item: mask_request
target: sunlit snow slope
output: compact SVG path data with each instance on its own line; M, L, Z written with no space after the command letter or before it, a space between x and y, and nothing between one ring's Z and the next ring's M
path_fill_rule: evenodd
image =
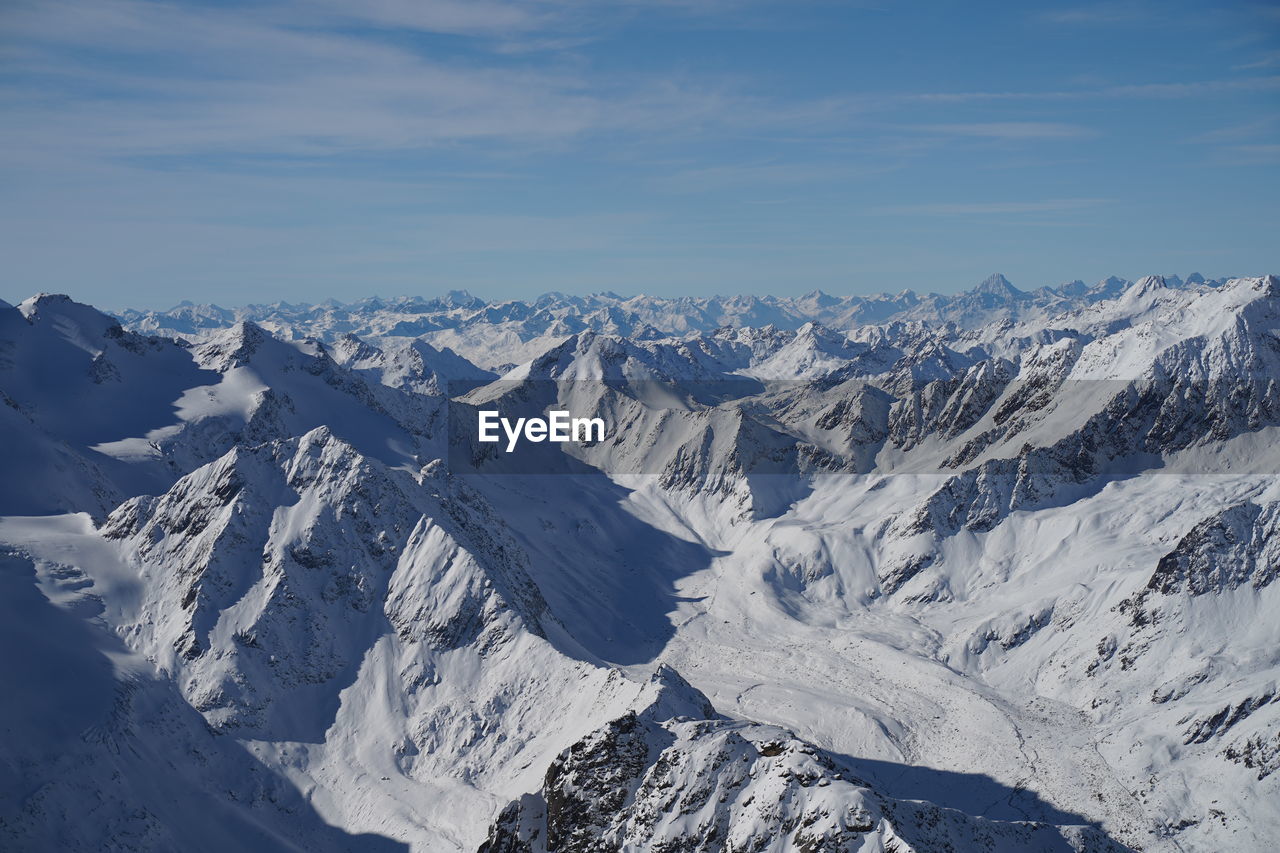
M665 299L550 294L530 303L486 303L467 294L318 306L192 307L111 317L59 295L0 305L0 669L0 848L17 850L956 851L1272 850L1280 816L1280 279L1119 278L1023 293L997 275L960 296ZM501 451L467 433L480 407L524 417L558 407L608 423L605 441Z

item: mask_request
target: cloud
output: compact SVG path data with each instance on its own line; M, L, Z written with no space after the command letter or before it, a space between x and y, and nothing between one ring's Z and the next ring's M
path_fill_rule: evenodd
M900 215L969 216L1052 213L1082 210L1109 203L1110 199L1094 198L1069 198L1030 201L935 203L891 206L878 208L873 212Z
M1150 20L1153 16L1153 12L1142 4L1130 2L1110 2L1105 3L1048 10L1037 14L1039 19L1048 23L1080 25L1104 25L1130 23Z
M1096 135L1095 131L1082 126L1062 123L1034 122L987 122L983 123L968 123L921 125L912 126L908 129L937 134L1007 140L1048 139L1078 138Z
M362 0L358 4L343 0L306 0L298 5L300 9L318 15L327 15L338 21L356 22L364 25L436 33L481 36L505 36L517 33L538 31L554 25L557 17L555 6L536 2L519 4L494 0Z
M1280 50L1268 52L1255 61L1234 66L1233 67L1238 70L1248 70L1274 67L1280 64Z
M1066 90L1031 91L1027 90L998 90L918 93L907 93L894 96L902 100L941 103L956 103L994 101L1046 101L1124 98L1144 99L1178 99L1208 97L1235 92L1261 92L1280 91L1280 75L1258 77L1166 83L1129 84Z
M11 154L55 148L70 156L106 158L321 158L356 154L454 152L467 145L470 156L559 152L608 137L618 148L719 134L768 134L801 127L819 134L849 122L857 107L847 98L789 98L751 94L742 80L684 71L604 72L585 59L556 52L588 42L607 27L606 15L637 15L643 4L627 2L608 6L577 0L419 0L379 0L354 4L335 0L284 0L247 6L188 4L150 0L45 0L18 3L5 12L7 85L0 93L7 120L2 141ZM754 0L723 0L710 6L676 0L662 5L683 19L755 6ZM414 35L424 32L450 38L424 40Z
M1224 161L1232 165L1249 165L1280 164L1280 144L1247 144L1227 147L1221 150Z
M770 190L807 185L831 186L842 182L891 172L895 167L882 165L860 165L848 162L800 162L729 163L677 169L655 178L654 186L663 191L676 194L692 194L730 190ZM752 203L771 203L757 199Z
M610 78L557 62L532 64L469 54L447 61L433 58L381 33L328 27L345 14L328 0L268 5L251 11L128 0L105 0L87 5L60 0L19 7L5 18L15 44L7 59L12 82L5 95L9 146L40 149L50 145L108 156L225 153L309 155L447 146L466 141L550 145L592 133L655 132L717 125L740 127L775 121L789 113L715 86L657 74ZM532 31L549 26L542 17L512 4L378 1L372 5L354 5L363 24L465 34Z
M1099 94L1105 97L1132 97L1172 99L1210 96L1235 92L1265 92L1280 91L1280 76L1267 76L1227 80L1197 81L1173 83L1139 84L1115 86L1100 90Z
M649 7L632 1L606 6L577 0L384 0L282 0L249 6L183 5L155 0L47 0L15 4L5 10L7 86L0 94L7 118L4 142L12 152L52 149L87 157L325 157L355 153L449 151L467 144L476 154L560 150L608 135L620 147L715 135L823 137L901 133L904 124L871 127L864 119L869 112L906 110L923 105L1099 98L1185 98L1280 89L1280 76L1043 92L850 93L810 98L752 94L744 81L687 73L605 73L580 58L557 53L592 40L611 14L626 17ZM906 126L916 140L904 140L896 155L918 153L926 135L1010 141L1085 138L1090 129L1060 122L956 122ZM670 0L659 8L694 17L761 7L755 0L721 0L706 7L689 0ZM445 52L433 42L405 36L405 30L458 37Z
M1196 143L1215 144L1241 141L1255 138L1271 133L1280 120L1280 116L1273 115L1240 124L1233 125L1203 132L1187 138L1187 142Z

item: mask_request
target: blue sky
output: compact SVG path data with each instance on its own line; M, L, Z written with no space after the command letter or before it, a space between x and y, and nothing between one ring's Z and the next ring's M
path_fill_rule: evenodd
M64 292L105 307L167 307L181 299L236 304L468 290L488 298L526 298L548 290L660 294L956 291L998 270L1025 289L1076 278L1200 271L1207 275L1280 272L1275 205L1280 179L1280 4L1117 1L1101 4L706 0L529 0L301 0L183 3L124 0L10 0L0 6L0 247L6 272L0 295L12 302L40 290Z

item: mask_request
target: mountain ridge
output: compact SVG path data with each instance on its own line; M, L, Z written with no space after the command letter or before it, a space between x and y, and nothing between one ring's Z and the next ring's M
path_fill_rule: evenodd
M839 298L684 300L547 296L515 310L458 293L413 306L371 298L356 308L278 306L258 318L183 306L211 323L189 339L151 334L67 298L45 295L0 310L0 388L6 434L27 452L5 456L0 552L13 599L36 604L43 622L16 621L0 659L42 663L39 633L86 677L86 712L32 741L77 745L78 779L39 773L40 792L14 787L0 814L0 839L81 849L214 845L183 833L183 813L207 799L236 826L266 827L247 844L325 849L576 849L1001 849L1169 851L1226 844L1261 852L1280 821L1274 806L1280 717L1275 530L1280 464L1280 279L1269 275L1211 283L1156 277L1053 292L1012 292L1003 277L945 303L912 295L904 315L869 323ZM559 406L616 425L603 442L539 447L527 459L480 453L454 431L479 404L520 416ZM148 723L164 727L151 746L175 771L181 806L166 807L109 744L139 742ZM136 786L139 812L121 821L76 805L117 773ZM3 748L4 767L40 767L20 737ZM30 681L31 702L57 703L55 687ZM199 753L212 769L205 781L180 756Z

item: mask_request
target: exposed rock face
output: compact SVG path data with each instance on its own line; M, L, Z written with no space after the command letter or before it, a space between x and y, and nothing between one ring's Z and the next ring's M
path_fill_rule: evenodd
M1180 541L1175 549L1161 559L1147 585L1148 590L1166 595L1185 592L1195 596L1235 589L1246 584L1258 591L1272 583L1280 572L1280 504L1270 503L1263 505L1247 502L1229 508L1197 525Z
M632 712L587 735L558 756L546 773L542 790L508 804L495 821L480 853L588 853L647 850L698 853L773 851L824 853L853 850L1121 851L1125 849L1091 828L1053 828L1031 823L980 821L926 805L886 800L819 750L779 729L718 719L655 721L652 714Z

